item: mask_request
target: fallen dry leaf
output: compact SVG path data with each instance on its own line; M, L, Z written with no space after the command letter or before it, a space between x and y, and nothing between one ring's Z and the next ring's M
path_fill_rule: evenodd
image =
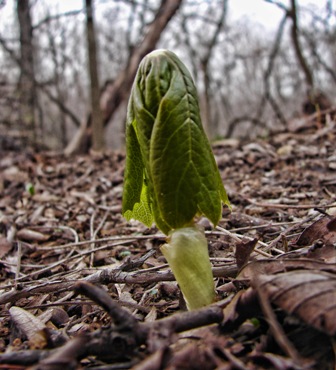
M258 274L252 281L252 286L258 286L267 296L270 301L289 313L299 317L308 324L332 336L336 335L336 275L322 271L316 270L298 270L274 275Z
M335 223L336 218L332 219L328 216L324 216L307 227L302 233L296 242L296 246L307 246L312 244L318 240L322 240L324 244L329 245L336 243L336 232L333 226Z
M20 230L17 233L17 238L20 240L28 241L33 242L40 242L47 241L50 237L50 235L47 235L37 231L25 228Z
M328 272L336 275L336 264L332 263L326 263L321 261L317 261L306 258L300 258L298 259L276 259L278 260L268 259L260 260L251 262L244 267L240 272L237 278L239 280L252 280L255 276L266 275L270 275L304 269L308 270L312 270Z
M326 224L328 230L331 231L336 232L336 217L334 218L328 222L327 226Z
M6 237L0 237L0 258L2 258L12 249L13 243L9 242Z
M235 254L237 265L239 269L245 265L248 261L252 252L257 244L258 240L257 238L253 238L255 239L245 241L245 240L241 241L241 242L236 244L236 250Z
M206 368L213 363L217 368L264 369L295 369L293 359L274 346L274 336L265 323L265 315L259 303L257 290L250 286L254 275L261 276L266 282L262 285L266 296L277 308L274 313L289 339L298 349L304 358L316 360L318 370L334 368L334 352L329 335L315 329L312 324L329 333L334 332L329 320L332 314L327 312L329 293L321 285L332 289L336 270L335 235L336 195L335 158L336 127L327 129L275 134L249 144L246 140L222 140L213 148L233 209L231 214L225 208L218 226L229 231L229 235L206 224L209 249L214 269L218 297L225 310L225 320L212 343L208 338L190 338L191 347L184 345L179 335L173 335L157 360L141 363L144 370L151 366L182 365ZM102 349L114 350L115 346L124 342L110 342L111 337L101 338L111 321L107 312L73 293L70 288L75 282L92 278L102 271L114 271L115 283L108 279L95 280L98 285L104 285L107 292L121 305L126 304L138 320L149 326L156 325L157 320L174 314L179 317L179 289L172 277L159 250L162 238L154 227L149 229L135 222L126 222L121 213L122 186L124 166L124 153L108 152L96 155L66 157L49 153L22 152L6 152L0 159L0 234L14 245L8 254L5 245L1 273L1 290L0 351L7 355L0 354L0 367L8 367L8 361L17 366L16 355L11 346L15 325L8 311L10 305L17 305L31 312L31 307L38 307L38 319L50 329L47 339L53 344L55 331L61 333L66 329L68 347L62 347L55 357L43 362L42 358L29 362L44 369L55 364L73 362L73 367L115 367L128 365L133 368L149 355L150 349L161 343L166 344L160 337L164 333L158 330L149 345L141 347L123 358L123 365L113 358L108 360L96 354L77 361L86 348L81 339L91 332L95 340L89 347L90 351L99 340ZM258 251L251 251L255 261L244 266L238 278L234 252L238 239L259 239ZM27 243L14 234L10 237L9 229L13 224L17 230L31 230L43 234L41 242L36 235ZM39 340L34 343L18 336L17 348L30 355L29 348L38 346ZM333 216L323 218L327 223L310 224L320 216L323 211ZM28 181L34 185L35 195L31 195L24 189ZM144 255L152 249L158 251L139 266ZM306 286L297 277L299 273L308 276ZM242 265L249 258L238 250ZM317 333L324 341L311 337L310 332ZM260 252L267 253L269 257L263 261ZM21 251L17 251L16 244L22 240ZM286 314L286 309L302 319ZM115 287L117 283L124 286L120 291ZM314 280L332 275L331 279ZM48 351L42 350L41 355L46 356ZM214 326L205 326L205 332ZM2 214L10 221L5 223ZM57 306L60 312L52 313ZM282 291L281 298L275 295ZM287 246L295 249L287 251ZM176 346L181 343L180 351Z
M30 347L32 348L38 349L46 347L47 343L47 338L45 330L46 328L42 321L29 312L19 307L14 306L9 309L9 311L11 318L17 329L27 337L30 343Z

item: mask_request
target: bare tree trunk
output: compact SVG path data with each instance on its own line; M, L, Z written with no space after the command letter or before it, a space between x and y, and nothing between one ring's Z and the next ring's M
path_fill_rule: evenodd
M88 61L90 80L91 111L92 140L92 145L94 150L99 151L104 150L104 130L103 117L100 106L100 92L98 74L97 57L95 28L94 26L93 7L92 0L85 0L86 12L86 23L87 39L88 57Z
M218 37L224 25L227 13L228 4L228 0L223 0L222 9L220 17L216 25L216 27L207 47L206 53L201 59L201 67L203 76L204 92L204 100L203 104L204 114L204 123L205 129L210 138L212 138L214 133L217 127L213 127L211 120L211 111L210 102L211 98L210 93L210 83L209 62L210 62L213 50L217 43Z
M128 95L135 77L138 66L143 57L155 49L155 47L160 38L161 34L181 4L183 0L162 0L160 7L156 15L154 20L148 28L148 30L143 40L139 46L135 48L130 58L127 66L124 70L114 82L113 84L108 87L109 99L107 99L106 104L103 108L105 123L109 120L120 104Z
M51 54L51 58L53 63L55 88L57 98L64 107L67 100L67 94L66 90L62 88L62 77L60 71L65 70L64 61L64 57L62 61L59 60L54 36L49 27L47 29L47 33L49 41ZM66 146L67 131L66 118L67 118L65 112L59 107L59 122L60 122L58 130L58 134L62 149ZM65 48L65 41L62 40L61 47Z
M20 65L21 70L19 83L20 105L20 116L24 127L22 132L27 131L27 138L30 143L36 143L37 134L36 131L35 115L36 97L35 85L34 62L33 31L30 13L30 5L29 0L17 0L17 15L19 23L20 33L20 52L21 56Z
M299 63L304 73L308 89L314 88L314 82L313 75L303 54L299 39L299 35L298 20L296 0L291 0L291 8L288 13L292 21L291 34L293 44L296 55Z
M295 52L299 63L304 73L305 78L307 87L306 94L306 100L303 105L303 113L307 114L318 113L318 121L320 124L323 120L323 117L321 117L321 111L325 108L330 108L331 105L326 96L323 92L316 88L314 78L313 72L310 68L306 59L304 56L301 45L299 39L299 33L297 7L296 0L291 0L291 8L289 12L289 15L292 20L291 36Z
M145 55L154 50L156 45L160 38L161 34L180 6L183 0L162 0L157 13L153 21L148 27L147 32L139 46L135 48L130 56L126 67L112 83L107 85L104 94L104 98L100 100L100 105L103 116L104 124L106 125L121 103L128 97L139 63ZM87 139L90 134L90 130L89 126L91 122L88 119L87 124L84 121L80 131L69 144L65 151L66 154L72 154L83 148L83 141L87 140Z
M286 126L287 122L280 108L273 97L271 91L270 82L270 78L272 74L276 59L278 55L285 27L288 17L288 12L286 12L279 24L275 39L274 44L271 49L266 69L264 73L263 79L264 87L264 92L260 102L256 117L254 122L262 122L262 117L265 111L267 101L269 103L279 121L282 125Z

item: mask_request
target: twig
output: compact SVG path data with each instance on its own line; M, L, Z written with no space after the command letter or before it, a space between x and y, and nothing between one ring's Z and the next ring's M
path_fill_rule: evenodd
M148 284L165 281L174 281L175 279L171 271L160 272L143 270L129 273L115 269L113 270L100 270L84 278L83 281L99 284L121 283L136 284ZM71 289L78 280L70 280L66 281L54 281L52 282L48 281L44 283L39 282L38 286L31 286L31 282L29 282L29 286L21 290L15 290L5 293L0 296L0 305L10 302L14 302L19 299L29 297L35 294L65 291ZM236 277L238 272L237 266L222 266L220 267L212 267L213 277Z
M299 227L306 223L311 221L315 218L316 218L318 214L316 213L297 223L278 235L275 239L272 240L265 250L267 251L273 248L278 242L280 240L298 227Z
M121 307L117 302L112 299L108 293L101 288L86 282L80 282L74 285L74 289L77 294L81 294L86 296L91 299L95 302L99 304L111 317L116 325L124 330L138 331L137 330L139 323L135 317L127 310Z
M92 243L102 243L112 241L121 241L119 242L128 241L143 240L143 239L147 240L148 239L164 239L167 237L166 236L160 233L159 234L149 235L138 235L120 236L116 236L96 239L94 240L89 240L77 242L73 242L62 245L55 245L48 247L39 247L39 250L43 250L48 251L52 250L63 249L72 248L78 246L89 245Z
M246 365L242 361L232 354L230 350L224 347L220 349L228 359L231 363L235 369L241 370L245 370L246 369Z
M300 355L295 348L290 342L287 338L281 326L277 320L267 296L261 288L259 283L257 277L254 277L255 287L259 296L259 301L260 305L269 325L270 325L270 329L275 339L279 345L282 350L298 365L303 365L303 361Z
M242 239L244 239L253 240L254 238L247 236L243 236L238 234L232 233L229 231L221 227L217 226L216 229L220 230L223 234L227 235L232 238L236 241L240 243ZM255 248L254 251L259 254L263 255L265 257L270 258L273 256L268 253L267 253L262 250ZM269 246L267 244L262 242L258 240L258 244L266 248ZM272 249L275 251L280 254L283 254L284 252L278 249Z
M105 213L98 226L96 230L94 230L94 221L96 214L96 212L93 213L90 219L90 230L91 240L93 240L93 242L91 244L92 252L90 256L90 267L94 266L93 265L94 255L95 242L97 235L104 224L106 220L108 215L109 215L109 211L105 211Z
M94 221L96 213L97 212L93 212L90 218L90 239L94 241L91 244L90 244L92 251L90 255L90 258L89 267L93 267L94 257L94 253L95 245L94 240L96 239L96 234L94 230Z
M271 221L269 222L264 224L258 225L254 225L243 227L234 228L230 229L231 232L235 232L235 233L239 231L239 232L243 231L256 230L262 229L275 227L284 226L291 224L295 225L294 226L300 223L299 221L283 222L275 222Z
M118 269L122 271L131 271L142 266L147 259L153 256L156 252L156 250L154 249L152 249L140 257L136 259L131 259L127 260L122 264L120 265ZM146 269L144 270L148 272L150 269ZM138 270L139 273L142 270ZM162 265L160 266L164 266L166 265ZM152 268L151 271L153 271L153 269Z
M83 258L85 255L93 253L92 252L91 248L90 250L80 252L78 257L78 255L77 255L69 257L69 256L66 257L61 260L51 264L48 266L39 270L26 275L25 276L18 279L19 281L23 281L27 279L51 270L51 269L56 267L66 262L68 262L74 259L79 258L79 256ZM122 242L108 244L101 247L95 249L95 251L98 251L113 247L122 244L128 244L134 241L135 240L126 240ZM71 255L73 251L69 253Z
M18 244L17 255L16 271L15 274L15 286L17 289L17 286L20 274L21 266L22 249L22 245L20 241L18 241L17 246Z
M89 336L82 335L72 339L62 346L54 350L49 357L41 360L37 365L30 368L32 370L38 370L42 369L46 370L59 369L75 369L77 366L77 360L84 356L87 351L87 345L89 341Z
M299 205L281 204L257 202L250 199L249 198L245 198L245 200L249 202L251 204L262 207L269 208L289 209L306 209L325 208L330 208L336 206L336 204L334 201L331 203L324 205L319 205L315 204L309 205Z
M64 230L68 230L74 235L75 243L78 243L79 242L79 238L78 234L75 229L72 228L68 226L64 226L60 225L62 226L57 226L58 229Z

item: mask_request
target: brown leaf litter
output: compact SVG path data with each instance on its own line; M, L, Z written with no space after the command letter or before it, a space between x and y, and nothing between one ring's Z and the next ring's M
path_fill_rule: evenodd
M335 369L336 296L336 123L330 119L323 127L283 133L251 142L224 140L214 143L214 151L233 209L231 213L224 208L221 223L214 230L205 218L198 220L206 229L217 292L217 303L198 311L185 312L179 289L169 268L159 249L165 238L154 226L150 230L136 222L126 222L120 214L124 163L124 154L115 152L68 158L61 155L30 152L3 152L0 161L0 280L0 369L127 369Z

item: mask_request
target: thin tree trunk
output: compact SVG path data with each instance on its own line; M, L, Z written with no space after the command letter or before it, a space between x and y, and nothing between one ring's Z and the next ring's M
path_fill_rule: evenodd
M209 62L210 62L213 50L217 43L218 37L224 25L226 19L228 6L228 0L223 0L221 14L216 26L215 30L207 46L207 51L205 55L201 59L201 63L200 63L202 71L204 89L203 114L204 121L203 124L208 135L212 140L214 132L217 132L216 127L213 127L211 116L211 106L210 102L211 98Z
M161 34L182 3L182 0L162 0L160 7L156 15L154 20L148 28L148 30L141 44L136 48L134 50L125 69L108 89L109 97L103 109L105 122L107 122L123 100L128 96L130 90L137 71L138 66L143 57L155 49L155 47L160 38Z
M113 115L124 100L127 99L140 62L145 55L154 50L156 45L160 38L161 34L180 6L183 0L162 0L157 13L153 21L148 27L147 32L139 46L135 48L129 58L126 68L120 72L119 76L112 83L107 86L104 92L104 99L101 99L100 104L101 110L103 114L103 120L105 125L107 124ZM83 143L87 140L90 135L90 118L87 122L83 122L80 130L65 150L65 154L72 154L84 148Z
M24 128L23 126L22 132L26 131L26 135L29 143L32 144L36 143L36 137L37 139L35 116L36 96L35 85L34 62L33 31L30 13L30 5L29 0L17 0L17 15L19 23L20 33L20 68L21 68L19 84L20 110L20 115Z
M94 150L99 151L104 150L104 129L103 118L100 106L100 91L98 75L97 56L96 39L94 21L92 0L85 0L86 10L86 23L87 39L88 61L90 80L91 113L92 137L92 145Z
M293 44L296 55L299 63L304 73L308 89L314 88L314 82L313 75L303 54L299 39L299 31L298 22L297 9L296 0L291 0L291 8L289 12L289 15L292 21L291 34Z

